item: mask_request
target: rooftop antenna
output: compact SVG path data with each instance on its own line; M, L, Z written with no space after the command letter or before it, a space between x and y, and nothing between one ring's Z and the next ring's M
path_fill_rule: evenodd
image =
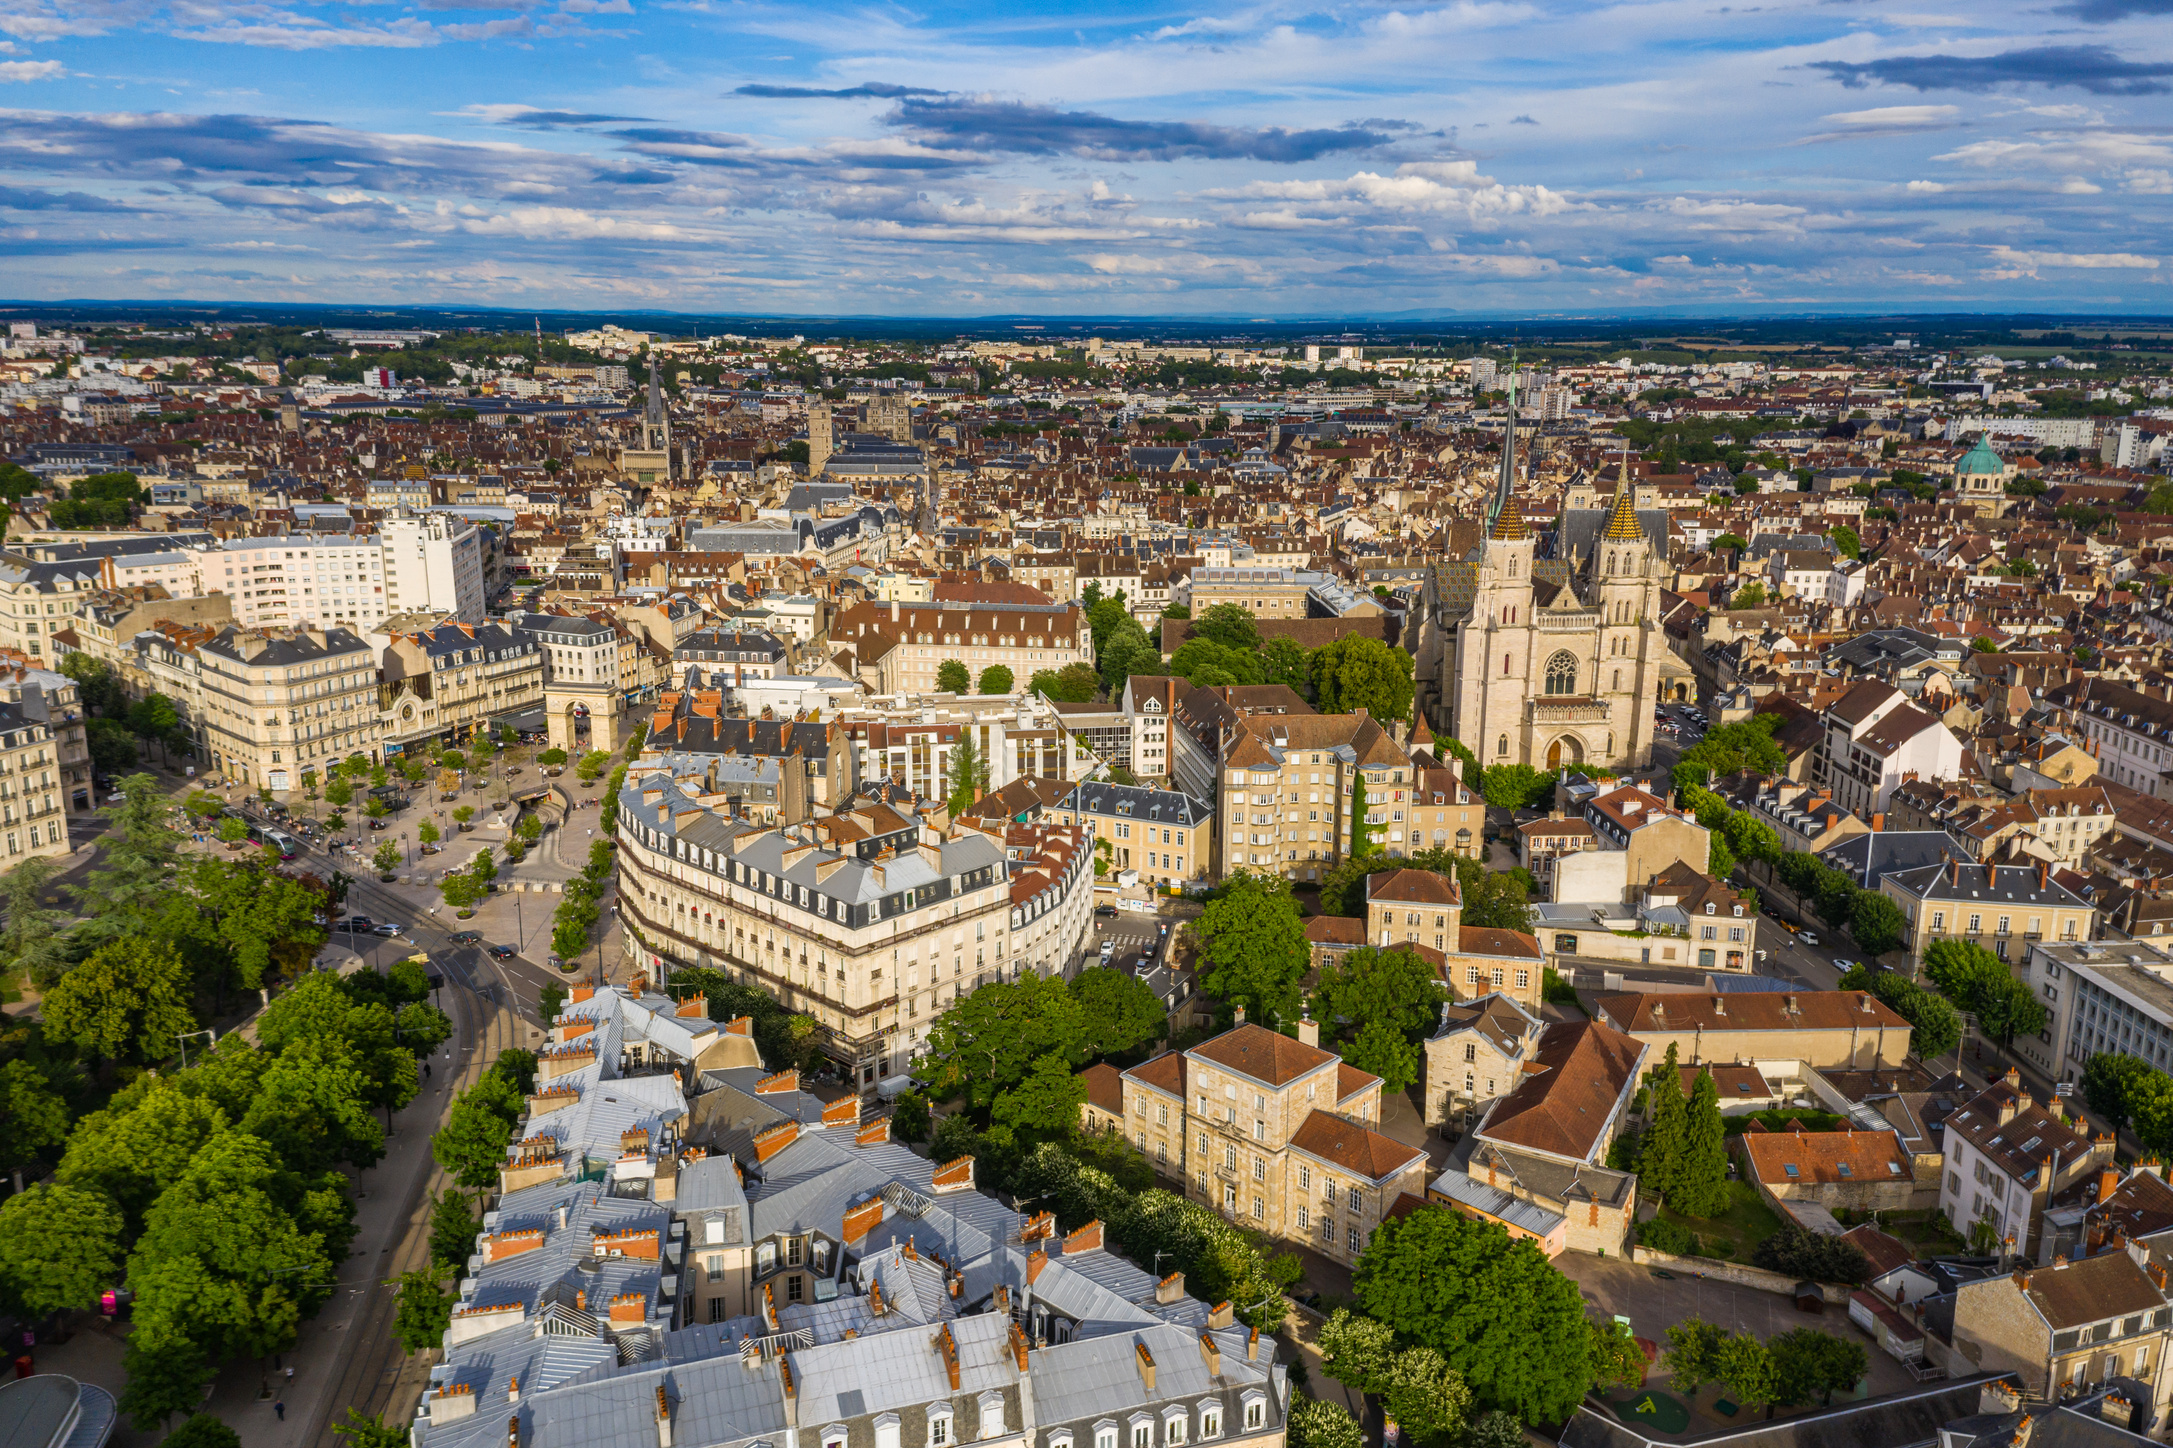
M543 361L543 345L540 328L540 315L534 319L537 362L540 366Z

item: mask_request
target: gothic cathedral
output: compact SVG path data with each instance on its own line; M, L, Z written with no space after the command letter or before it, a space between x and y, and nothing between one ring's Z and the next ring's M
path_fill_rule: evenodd
M1515 493L1515 412L1513 392L1487 539L1475 555L1476 577L1472 609L1456 628L1451 686L1444 691L1453 712L1449 730L1484 766L1521 762L1543 770L1596 764L1619 770L1649 766L1667 644L1660 625L1660 597L1667 535L1664 511L1638 512L1629 478L1620 480L1612 508L1567 510L1543 549L1525 521Z

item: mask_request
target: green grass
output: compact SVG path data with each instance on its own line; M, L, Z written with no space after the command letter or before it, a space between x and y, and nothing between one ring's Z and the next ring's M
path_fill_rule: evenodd
M1779 1230L1783 1224L1780 1218L1762 1199L1753 1185L1738 1181L1729 1183L1730 1205L1720 1216L1712 1218L1689 1217L1662 1205L1659 1215L1697 1234L1707 1255L1747 1262L1756 1244Z

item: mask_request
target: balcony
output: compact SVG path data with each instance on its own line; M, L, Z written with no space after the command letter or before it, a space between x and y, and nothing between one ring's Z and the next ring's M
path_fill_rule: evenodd
M1611 712L1605 704L1590 696L1558 695L1538 697L1529 701L1532 721L1537 725L1558 725L1607 722Z

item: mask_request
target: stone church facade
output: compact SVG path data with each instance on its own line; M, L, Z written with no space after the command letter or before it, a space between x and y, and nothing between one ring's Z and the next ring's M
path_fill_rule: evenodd
M1565 510L1544 548L1525 521L1513 490L1514 427L1504 444L1502 472L1487 538L1478 553L1472 608L1457 626L1445 696L1452 714L1445 731L1463 742L1484 766L1519 762L1542 770L1592 765L1623 769L1649 766L1655 729L1654 712L1669 669L1668 645L1660 621L1660 597L1666 554L1667 514L1635 509L1633 486L1623 481L1609 510Z

